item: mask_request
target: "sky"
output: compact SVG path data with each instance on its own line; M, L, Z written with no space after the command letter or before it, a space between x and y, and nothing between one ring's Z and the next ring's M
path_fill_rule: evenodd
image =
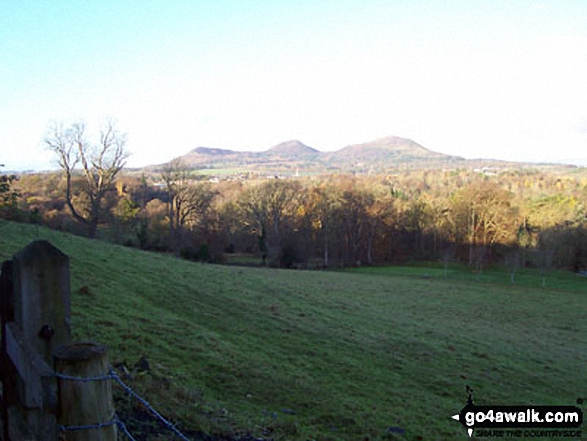
M106 118L116 119L119 129L128 134L129 166L135 167L165 162L198 146L257 152L293 138L325 152L387 136L407 137L434 151L471 158L487 158L520 161L561 162L587 166L587 0L442 0L387 0L383 1L311 0L286 1L238 0L128 0L72 1L60 0L0 0L0 163L10 170L43 170L57 167L56 159L42 144L51 123L85 121L95 132Z

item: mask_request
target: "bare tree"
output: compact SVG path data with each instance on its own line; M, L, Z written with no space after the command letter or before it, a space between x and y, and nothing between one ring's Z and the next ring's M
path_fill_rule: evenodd
M311 221L313 226L317 231L322 243L323 253L322 251L323 266L327 268L330 264L330 254L333 241L336 242L333 231L336 230L335 226L341 217L342 211L342 197L338 187L330 183L319 183L314 187L305 195L304 200L306 210L311 217Z
M475 264L475 269L474 271L476 276L476 280L480 282L483 268L488 258L488 248L484 246L477 245L473 250L473 260Z
M75 123L68 127L64 127L63 123L54 123L50 127L44 141L48 149L56 154L66 182L66 202L75 220L88 226L88 233L91 238L95 237L97 228L102 216L102 201L105 194L113 185L118 174L124 166L128 153L125 148L126 144L126 134L118 132L113 121L106 121L101 128L98 142L94 145L86 138L86 125L81 122ZM73 177L80 175L80 185L79 190L87 200L86 205L75 204L73 198L74 194ZM81 166L78 172L77 165Z
M456 230L460 230L459 236L466 238L469 246L469 266L475 262L477 246L491 247L497 243L509 241L512 230L511 221L511 204L512 194L508 191L501 188L497 183L484 181L476 181L461 189L456 192L453 201L453 206Z
M168 211L170 234L173 249L178 252L181 245L183 234L187 226L194 227L203 222L206 213L212 204L213 200L217 195L217 192L211 189L210 185L199 183L194 183L190 176L188 167L179 160L174 160L162 166L161 177L165 183L168 194Z
M293 216L297 207L301 188L298 182L273 180L253 185L240 194L237 204L243 216L244 226L251 232L257 234L259 241L259 248L262 255L263 263L268 258L270 263L274 265L280 264L280 260L283 256L284 234L288 222Z
M515 285L515 275L516 271L520 268L520 251L518 247L514 247L506 252L504 258L504 262L507 269L510 275L510 282Z
M541 274L541 283L542 287L546 287L546 280L548 275L553 268L554 260L556 251L555 246L545 241L542 243L540 243L539 252L539 266Z
M179 241L178 237L179 229L179 221L176 221L175 213L178 208L181 210L181 198L177 196L186 188L189 175L187 168L181 160L175 159L164 165L161 171L161 178L165 184L167 192L167 202L169 225L169 234L172 247L178 253Z
M450 263L456 260L456 254L455 249L453 245L449 245L449 246L445 248L442 254L442 260L444 268L444 279L448 278L447 277L448 270Z

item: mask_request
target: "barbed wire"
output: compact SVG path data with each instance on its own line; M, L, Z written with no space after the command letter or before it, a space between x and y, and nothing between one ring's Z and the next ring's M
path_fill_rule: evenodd
M127 393L138 400L142 404L158 419L169 429L173 431L178 437L184 441L192 441L179 431L176 426L166 419L160 414L144 399L123 382L113 369L114 368L110 367L113 378Z
M58 378L71 381L82 382L87 382L102 381L112 379L114 379L115 372L111 369L108 374L99 376L91 377L76 377L63 374L59 373L55 373L55 376Z
M131 435L123 421L119 417L115 412L114 419L108 422L104 423L99 423L92 425L67 426L63 425L58 425L59 430L64 432L71 431L96 430L104 427L108 427L112 425L117 425L121 431L125 434L130 441L136 441L134 437Z
M165 418L158 412L143 398L127 385L123 381L117 374L112 366L109 366L109 371L107 374L93 377L75 377L59 373L55 373L56 377L63 380L81 382L93 382L98 381L113 380L121 386L128 395L136 399L155 417L165 425L165 427L174 432L178 437L184 441L192 441L179 431L175 425ZM136 441L130 433L123 421L121 421L116 413L111 421L89 425L67 426L63 425L59 425L60 431L76 431L97 429L117 425L124 434L132 441Z
M129 432L126 427L126 426L123 421L118 418L118 415L116 415L117 422L118 426L122 431L128 438L131 441L136 441L133 437Z
M114 418L113 420L103 423L98 423L91 425L70 425L68 426L59 424L58 427L61 431L81 431L86 430L99 429L110 426L118 424L118 419Z

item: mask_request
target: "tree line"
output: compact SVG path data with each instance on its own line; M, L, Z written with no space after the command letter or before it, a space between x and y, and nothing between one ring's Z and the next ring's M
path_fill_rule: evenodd
M489 175L466 169L440 170L412 170L388 175L370 176L335 175L280 179L229 180L213 183L178 161L173 161L150 173L122 173L127 154L125 148L126 137L111 123L105 124L95 144L88 141L84 124L53 125L44 141L60 161L61 173L26 175L9 182L12 193L2 189L2 216L37 223L91 237L100 237L143 249L174 253L188 259L221 262L228 253L254 254L262 264L283 267L322 268L426 260L461 261L477 268L492 262L505 263L512 271L521 266L559 267L578 271L587 269L587 174L581 169L547 171L538 169L505 170ZM11 208L7 212L7 197Z

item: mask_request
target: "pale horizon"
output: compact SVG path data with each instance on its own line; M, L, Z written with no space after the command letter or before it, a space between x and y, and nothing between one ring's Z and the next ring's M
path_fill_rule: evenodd
M587 21L587 3L579 1L426 1L404 2L367 1L360 4L345 1L295 2L252 1L246 4L225 0L206 5L185 0L171 3L155 0L126 4L112 0L85 4L69 1L49 3L7 1L0 3L0 159L2 170L43 170L57 168L52 155L43 148L43 137L52 120L67 124L82 119L95 129L107 116L117 120L119 128L128 133L129 168L166 162L199 146L240 151L262 151L293 138L322 152L390 136L408 138L432 151L457 156L512 161L587 165Z

